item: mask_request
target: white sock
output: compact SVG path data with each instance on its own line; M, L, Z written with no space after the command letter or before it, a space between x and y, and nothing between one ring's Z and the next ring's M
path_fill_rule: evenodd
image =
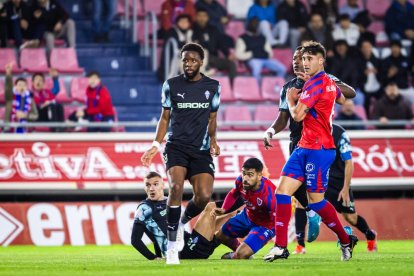
M314 217L316 214L317 213L312 210L311 210L309 211L308 212L308 217Z
M167 250L168 250L172 249L176 247L176 241L168 241L167 246Z
M180 220L179 225L180 226L178 227L183 228L185 227L185 223L184 225Z

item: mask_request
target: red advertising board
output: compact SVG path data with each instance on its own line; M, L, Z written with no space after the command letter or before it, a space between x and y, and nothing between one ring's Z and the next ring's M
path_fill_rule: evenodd
M137 203L131 202L82 202L48 203L0 203L0 246L19 245L55 246L68 245L74 245L78 246L88 244L102 245L121 244L129 245L134 217ZM358 213L364 216L372 228L378 232L380 239L414 239L414 220L407 218L407 210L414 209L414 201L409 199L401 199L399 200L360 200L355 203ZM319 240L336 240L335 235L322 225ZM291 239L294 237L294 221L291 221L290 226ZM361 240L365 239L364 235L355 231Z
M17 189L133 189L141 187L143 177L148 170L157 170L164 176L166 175L161 153L155 157L150 168L144 167L140 161L141 155L151 145L151 141L115 140L104 141L69 141L0 141L0 190ZM414 185L414 139L394 138L380 138L368 139L356 138L351 140L353 145L353 158L355 166L353 185ZM274 141L272 150L268 150L264 148L261 140L234 140L221 140L221 155L214 159L216 170L216 188L230 187L234 178L239 174L242 162L248 157L259 157L268 167L271 179L277 179L282 168L288 156L288 140L280 140Z

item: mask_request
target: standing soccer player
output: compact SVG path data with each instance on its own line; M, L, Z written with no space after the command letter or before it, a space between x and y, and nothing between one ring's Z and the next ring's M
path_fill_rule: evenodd
M171 132L168 138L163 157L165 162L170 185L167 207L168 239L166 264L179 264L179 252L183 245L183 225L200 213L209 201L213 192L214 168L212 157L220 155L220 149L216 141L217 113L220 102L220 86L218 82L200 73L200 68L203 64L204 50L199 44L190 43L183 46L181 53L184 74L169 79L163 84L162 93L162 113L157 127L156 136L151 148L146 151L141 159L144 165L149 166L152 159L158 151L166 133L171 119ZM189 201L183 217L180 222L182 194L185 179L189 180L193 187L194 195L193 199Z
M294 120L299 122L303 120L302 136L298 144L282 170L279 186L276 193L277 207L275 230L276 230L276 239L275 246L263 259L267 261L272 261L279 258L288 258L289 254L287 247L287 234L288 226L291 215L291 196L305 181L309 200L309 207L321 216L322 220L332 231L336 233L341 243L342 255L342 260L347 261L352 257L352 252L357 240L356 236L349 235L345 232L333 206L323 198L327 188L329 171L330 166L335 158L335 146L331 132L335 101L341 104L346 100L335 83L324 71L324 64L326 56L326 49L319 42L309 41L304 44L301 52L305 72L310 78L305 84L300 95L301 90L296 88L288 88L287 97L290 114Z
M227 221L216 236L223 243L234 250L234 252L229 252L222 256L222 259L248 259L263 247L270 240L274 237L274 228L276 205L275 192L276 186L268 179L262 176L263 168L263 164L258 158L250 158L243 163L242 170L242 175L236 179L235 186L227 195L221 208L215 209L218 215L224 214L234 207L240 197L244 200L246 207L239 213ZM237 238L242 238L247 236L240 245Z
M336 147L336 158L330 167L329 174L328 188L324 197L336 208L337 212L342 214L346 221L363 233L366 237L367 241L367 248L368 252L377 252L376 232L369 227L366 221L362 216L357 214L355 208L352 190L350 186L354 167L352 159L352 147L350 139L345 130L340 126L336 124L333 124L333 136Z
M294 53L292 63L293 67L293 71L296 77L284 84L280 92L279 113L276 119L270 128L265 131L264 136L264 145L266 149L272 147L270 140L275 135L286 128L289 121L290 141L289 149L290 155L297 146L302 134L302 122L296 122L290 114L286 96L288 89L292 87L302 89L305 82L309 77L305 74L302 61L302 56L301 52L302 46L298 46ZM308 237L308 242L315 240L319 234L320 217L313 211L308 208L308 201L306 193L306 186L303 182L301 186L293 195L299 203L295 210L295 220L296 236L298 244L293 254L303 254L306 252L305 247L305 232L307 217L309 222ZM355 90L350 86L340 80L333 75L329 75L340 89L343 95L347 98L354 98L356 94Z

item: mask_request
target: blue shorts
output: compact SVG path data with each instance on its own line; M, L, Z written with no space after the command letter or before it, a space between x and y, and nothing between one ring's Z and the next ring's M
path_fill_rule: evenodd
M335 159L336 153L335 149L319 149L321 150L308 149L297 147L288 160L282 170L281 176L287 176L306 183L307 192L320 193L324 193L326 190L328 185L329 169Z
M221 230L223 234L229 237L235 238L244 237L247 235L247 237L244 241L252 250L255 253L267 244L268 241L272 239L275 235L275 231L262 226L258 226L252 222L251 222L246 213L244 209L243 211L237 214L231 218L222 226Z

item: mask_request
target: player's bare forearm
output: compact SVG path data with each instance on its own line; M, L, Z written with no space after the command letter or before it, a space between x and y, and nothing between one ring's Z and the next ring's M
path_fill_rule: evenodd
M164 109L163 109L159 120L157 126L156 132L156 136L154 140L160 143L162 143L163 140L167 132L169 124L170 118L170 110Z
M309 109L306 105L300 102L297 103L299 104L294 104L296 103L292 101L288 101L289 110L290 114L295 121L297 122L301 122L305 117Z
M212 112L214 113L210 113L209 120L208 130L208 134L211 140L215 140L216 141L217 122L217 112Z
M349 85L345 83L342 82L337 84L341 91L342 95L347 99L351 99L355 97L356 96L356 92L354 88Z
M353 173L354 169L354 165L352 159L345 161L344 178L344 189L349 189Z
M277 118L276 119L271 127L275 130L275 134L280 132L281 131L285 129L288 123L289 117L289 113L284 111L280 111Z
M345 96L341 93L339 98L337 98L335 102L338 104L342 105L344 104L346 100Z

